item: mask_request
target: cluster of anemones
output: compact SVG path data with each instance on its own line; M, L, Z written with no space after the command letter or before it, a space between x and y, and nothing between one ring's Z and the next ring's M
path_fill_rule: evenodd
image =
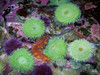
M58 63L58 67L59 65L60 67L65 65L66 61L62 61L66 55L67 51L67 44L64 39L58 38L51 38L50 40L50 37L42 36L45 34L45 30L50 24L50 19L47 17L41 16L41 18L40 19L36 18L31 18L25 21L25 22L22 26L22 30L25 35L30 38L35 39L37 38L38 39L34 44L33 42L33 47L31 51L33 51L32 53L27 50L28 49L23 48L21 40L17 38L11 38L6 41L3 46L5 53L8 54L9 58L9 60L8 62L10 66L14 71L23 73L28 72L32 70L33 72L33 74L31 75L52 75L52 71L50 67L46 64L43 64L35 67L37 68L33 69L34 63L34 62L33 56L36 57L38 59L40 59L44 61L48 61L49 62L51 58L51 61ZM87 40L83 39L78 39L80 40L76 40L71 43L68 48L69 53L73 60L69 60L71 68L77 70L75 69L79 69L81 67L81 63L79 62L84 62L88 60L92 55L92 47L90 43ZM79 7L74 4L70 3L66 3L69 1L67 0L56 0L54 3L54 0L49 1L54 5L58 5L58 6L55 11L55 18L64 25L66 24L73 23L78 20L78 19L81 15L81 11L80 11ZM93 35L94 33L95 35L96 29L95 31L96 27L94 26L92 26L91 30ZM0 67L0 72L2 72L4 67L1 60L0 61L0 65L1 63L2 67ZM35 0L38 2L42 2L44 0ZM98 34L94 36L97 37L100 35ZM63 63L59 64L61 60L62 62ZM48 40L49 38L49 42L47 42ZM64 65L61 64L64 63ZM44 46L46 45L46 47ZM42 50L43 48L43 52ZM45 47L45 50L44 48Z

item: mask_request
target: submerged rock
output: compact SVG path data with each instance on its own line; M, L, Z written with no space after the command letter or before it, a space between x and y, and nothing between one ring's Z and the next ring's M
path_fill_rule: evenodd
M97 70L100 74L100 47L96 49L94 53L94 58L96 65L97 63L96 68Z

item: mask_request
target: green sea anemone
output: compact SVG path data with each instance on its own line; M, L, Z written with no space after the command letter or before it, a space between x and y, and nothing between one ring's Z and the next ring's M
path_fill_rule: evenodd
M22 29L25 34L26 35L31 38L35 38L40 37L44 34L45 28L44 22L42 20L34 18L32 18L28 20L23 24L23 29Z
M70 61L70 65L72 69L76 69L75 70L80 68L81 67L81 63L79 62L77 62L71 59Z
M2 60L0 58L0 75L1 75L4 70L4 64Z
M55 61L56 65L60 67L65 67L67 60L63 59Z
M60 6L61 5L66 4L70 1L68 0L50 0L50 5L56 5Z
M15 51L13 53L9 58L9 63L10 65L13 69L14 70L18 72L20 71L21 72L26 72L32 69L33 68L34 62L32 55L25 49L23 48L19 48L21 49L18 49Z
M57 39L59 38L55 39L50 39L49 43L48 44L44 50L44 54L49 57L53 60L58 60L62 58L63 58L66 53L67 49L66 43L61 39Z
M65 4L58 7L55 12L55 16L58 21L62 23L64 24L62 25L75 22L80 16L81 15L81 11L80 11L79 7L71 3L67 3L69 4Z
M89 59L92 55L92 47L88 41L84 39L79 39L81 40L76 40L69 45L69 50L68 48L69 52L69 53L72 57L73 58L77 61L85 61Z

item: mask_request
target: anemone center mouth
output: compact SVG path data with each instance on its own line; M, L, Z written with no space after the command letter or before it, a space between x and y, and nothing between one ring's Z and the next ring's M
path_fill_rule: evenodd
M55 45L54 46L53 44L52 49L55 49Z
M79 51L83 51L83 48L79 48Z
M59 3L61 0L58 0Z
M37 27L33 27L34 31L36 28Z
M54 49L55 47L56 46L51 47Z
M68 12L67 9L64 13L65 15L69 13Z
M18 61L20 64L25 64L27 62L25 58L24 57L20 57Z

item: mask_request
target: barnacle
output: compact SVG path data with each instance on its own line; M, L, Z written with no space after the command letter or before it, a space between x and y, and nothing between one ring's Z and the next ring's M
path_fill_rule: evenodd
M28 37L33 38L41 37L44 33L45 29L45 26L43 21L39 19L33 18L32 18L28 20L23 24L23 30L22 28L23 31Z
M65 48L67 48L66 43L61 39L57 39L59 38L55 39L57 38L54 39L50 39L50 40L47 45L45 49L44 50L44 54L49 57L53 60L57 60L63 58L66 53L67 49Z
M58 21L64 24L67 23L65 24L76 22L74 21L78 21L77 20L80 16L81 15L81 11L80 11L79 7L71 3L67 3L69 4L65 4L58 7L55 11L55 16Z
M26 72L32 69L33 65L34 65L34 61L32 56L26 49L22 48L18 49L12 53L12 54L9 58L9 63L10 65L13 69L14 70L18 72L20 71L21 72Z
M69 46L69 50L68 48L70 54L72 57L73 58L77 61L85 61L89 59L92 55L92 48L89 42L84 39L79 39L81 40L76 40L72 42Z

